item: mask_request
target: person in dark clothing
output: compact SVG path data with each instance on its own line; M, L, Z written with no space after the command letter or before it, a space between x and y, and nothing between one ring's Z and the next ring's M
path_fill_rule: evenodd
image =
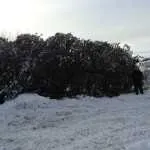
M144 77L143 74L138 67L136 67L133 72L132 74L133 82L135 90L135 92L138 96L139 92L142 94L144 94L143 89L143 81Z
M4 103L5 102L5 98L6 94L7 93L4 92L0 93L0 105Z

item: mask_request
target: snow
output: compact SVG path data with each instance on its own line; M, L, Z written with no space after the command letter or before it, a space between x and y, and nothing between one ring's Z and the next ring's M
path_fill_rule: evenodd
M60 100L45 98L35 94L24 94L19 96L15 99L7 102L0 106L0 150L149 150L150 148L150 91L147 91L144 95L126 94L117 97L109 98L106 97L102 98L97 98L80 96L71 99L67 98Z
M129 150L150 150L150 141L148 140L145 140L138 142L131 145L128 149Z

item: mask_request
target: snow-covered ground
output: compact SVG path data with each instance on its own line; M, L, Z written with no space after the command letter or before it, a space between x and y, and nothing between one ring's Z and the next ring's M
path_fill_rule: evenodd
M134 95L134 93L112 98L102 98L84 97L80 96L75 99L52 100L47 98L41 97L35 94L25 94L21 95L13 101L9 101L2 105L0 105L0 150L150 150L150 92L147 92L143 95Z

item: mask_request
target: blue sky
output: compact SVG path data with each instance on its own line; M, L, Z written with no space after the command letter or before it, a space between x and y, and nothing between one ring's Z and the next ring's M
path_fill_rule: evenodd
M61 32L66 33L70 32L79 37L87 39L114 42L128 43L135 52L145 56L150 55L150 1L148 0L11 0L0 0L0 16L1 20L0 29L0 33L3 34L15 35L18 33L26 33L24 32L36 33L34 32L43 33L46 37L54 34L57 32Z

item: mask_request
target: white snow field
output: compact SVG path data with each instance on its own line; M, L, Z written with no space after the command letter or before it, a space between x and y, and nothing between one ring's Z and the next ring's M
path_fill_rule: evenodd
M54 100L42 97L35 94L25 94L18 96L14 101L8 101L2 105L0 105L0 150L150 150L150 91L148 91L143 95L135 95L134 93L121 95L122 96L111 98L97 98L80 96L73 99L65 98L62 100Z

